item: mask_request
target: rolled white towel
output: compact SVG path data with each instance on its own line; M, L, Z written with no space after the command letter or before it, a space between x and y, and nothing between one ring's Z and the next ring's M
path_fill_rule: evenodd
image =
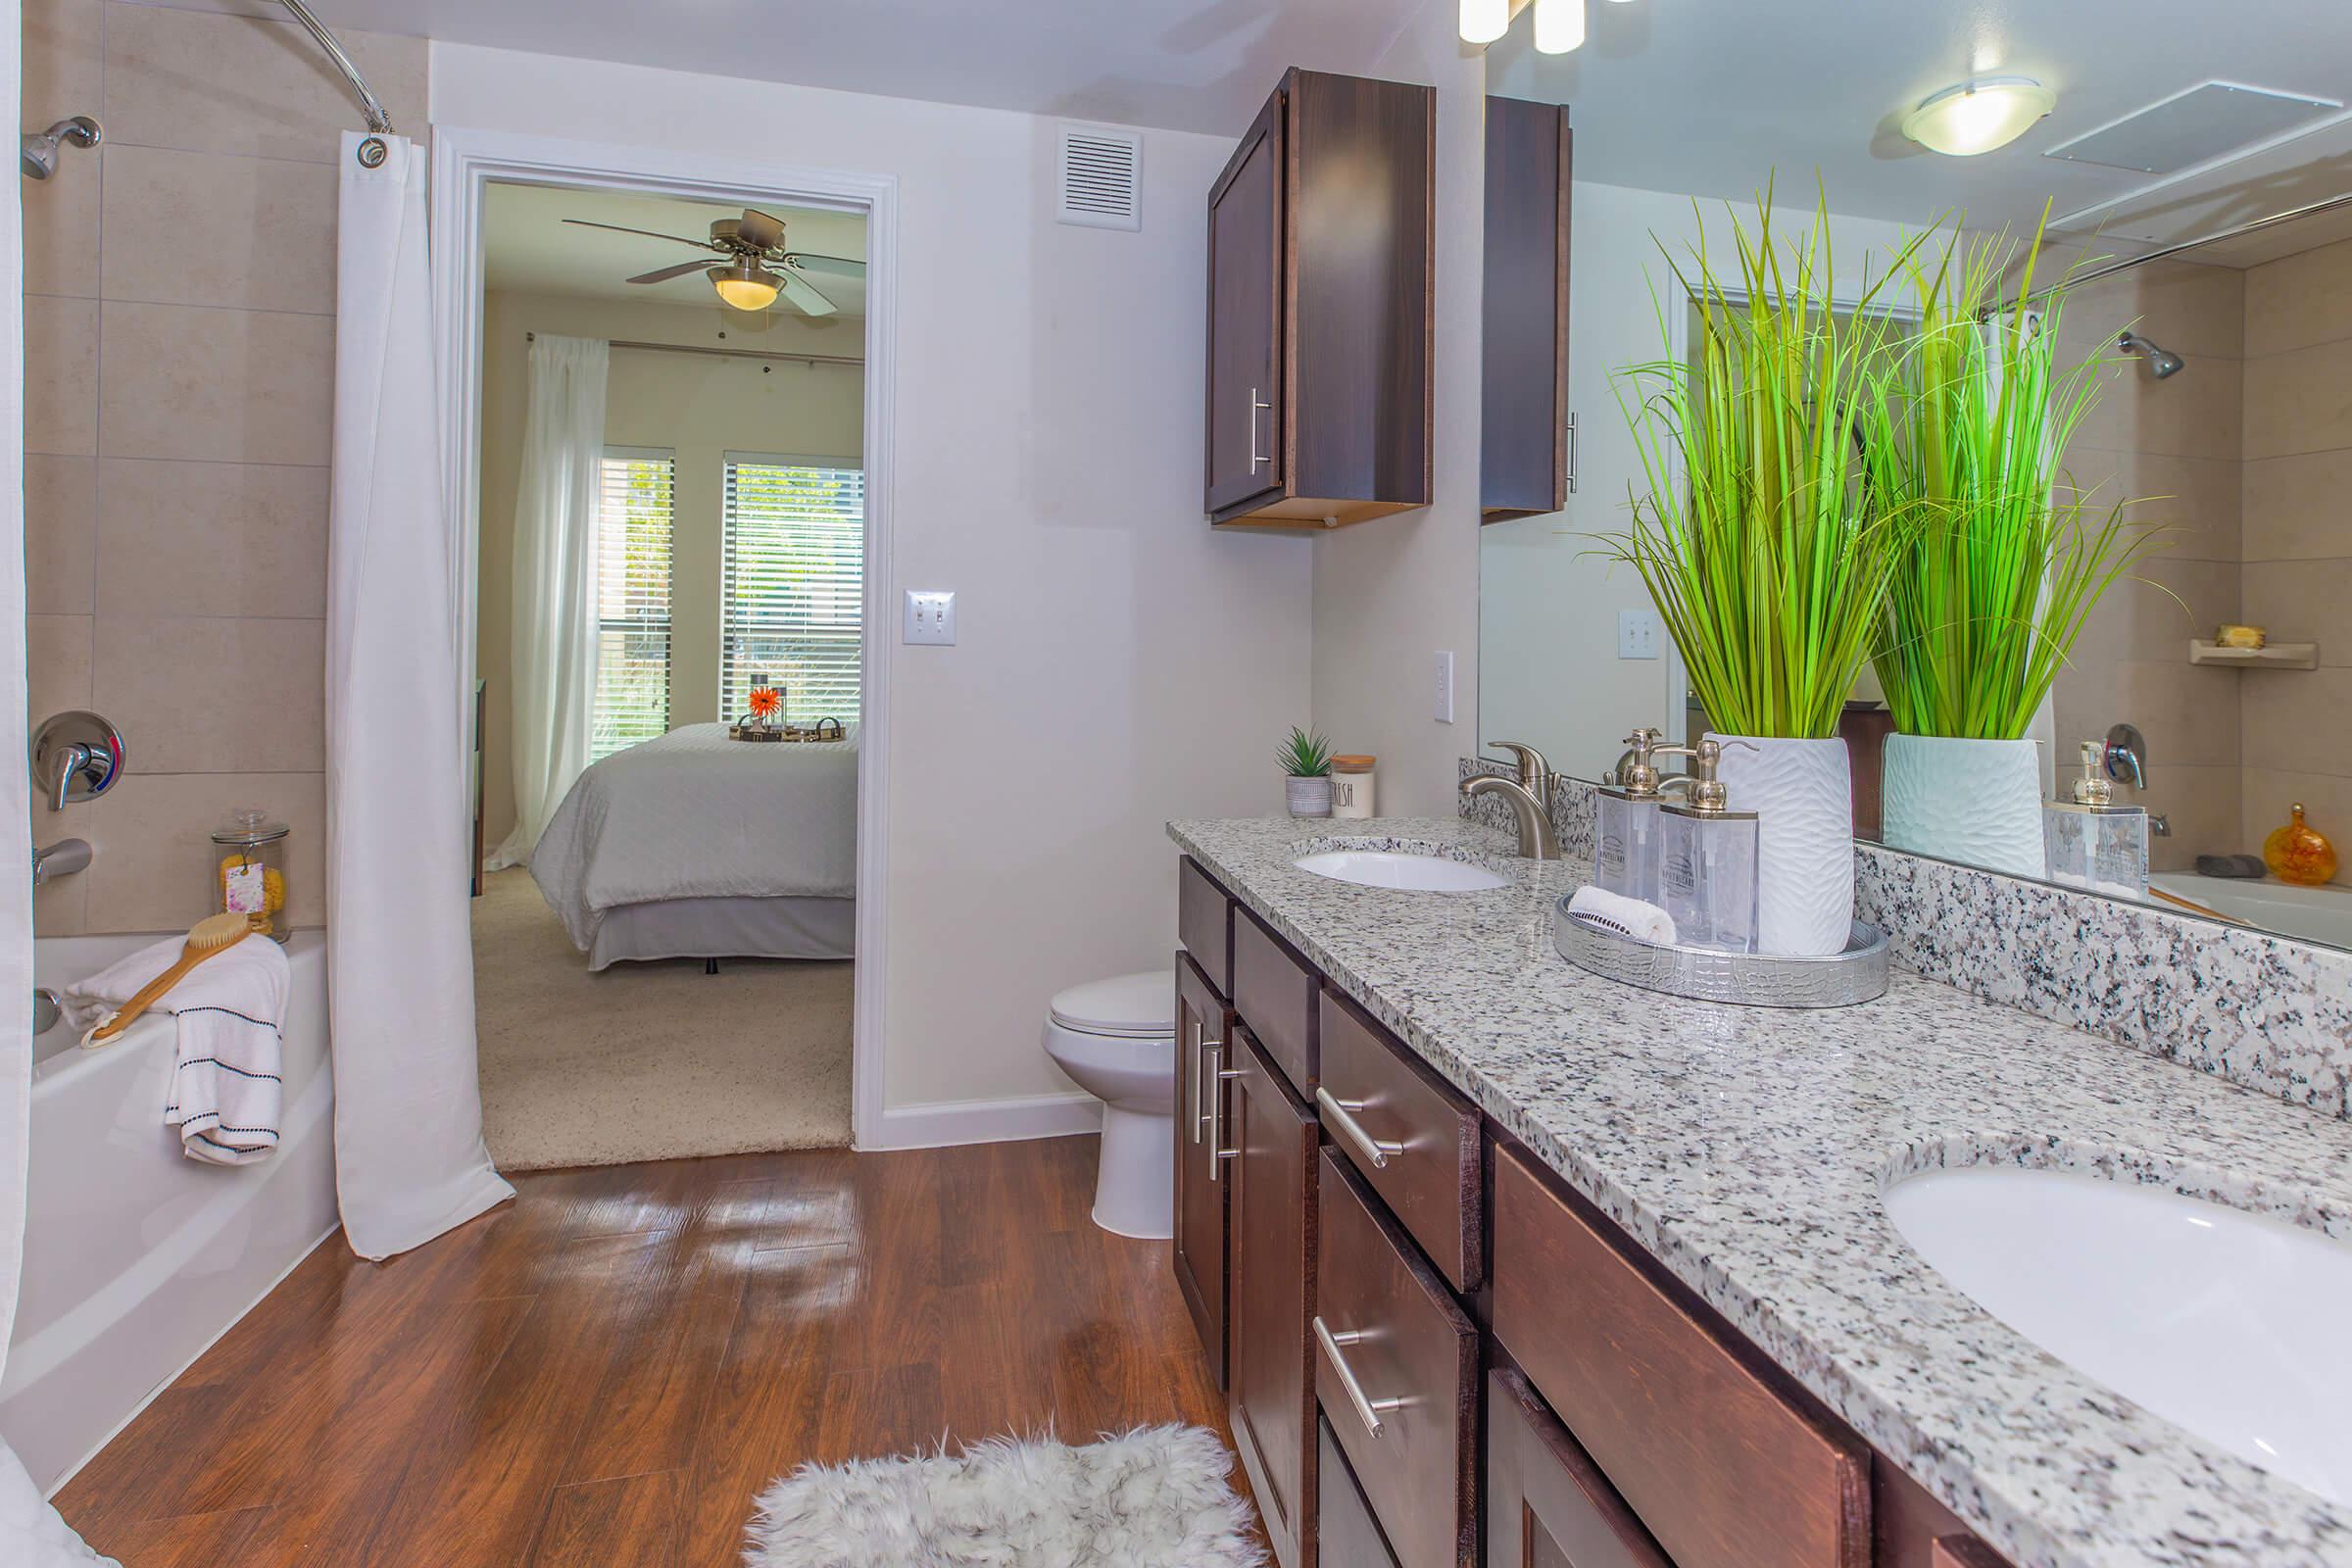
M1671 946L1677 941L1675 922L1667 912L1655 905L1586 885L1573 894L1568 906L1570 917L1592 928L1607 931L1652 945Z

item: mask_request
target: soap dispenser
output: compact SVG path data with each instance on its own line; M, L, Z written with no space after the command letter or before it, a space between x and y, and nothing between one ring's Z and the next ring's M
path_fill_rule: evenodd
M2083 774L2072 787L2072 800L2047 802L2044 810L2044 844L2049 875L2057 883L2111 895L2145 900L2148 886L2148 817L2143 807L2115 804L2113 786L2104 773L2106 743L2092 739L2082 744Z
M1675 924L1677 945L1744 954L1755 952L1758 926L1759 814L1729 810L1727 789L1718 777L1722 745L1710 737L1690 750L1691 768L1684 802L1658 808L1658 880L1663 906Z
M1616 766L1614 783L1597 789L1594 800L1594 884L1605 891L1651 904L1658 903L1658 825L1663 797L1655 760L1662 756L1691 756L1690 747L1662 747L1663 733L1655 728L1642 728L1626 738L1627 752Z

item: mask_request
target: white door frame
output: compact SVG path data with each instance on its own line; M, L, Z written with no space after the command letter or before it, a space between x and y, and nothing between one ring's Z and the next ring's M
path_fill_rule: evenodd
M471 755L470 717L478 607L479 451L484 269L482 222L484 186L494 180L660 194L729 204L769 203L857 213L865 219L867 252L863 459L865 467L864 588L857 850L856 971L853 1037L853 1140L861 1148L883 1142L887 757L893 457L897 179L890 175L827 171L488 130L434 127L430 229L444 469L452 567L457 583L460 686L452 701Z

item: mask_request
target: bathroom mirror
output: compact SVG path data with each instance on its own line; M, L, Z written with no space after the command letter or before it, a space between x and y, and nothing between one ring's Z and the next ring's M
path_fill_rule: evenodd
M1902 136L1903 82L1941 48L1891 37L1870 47L1900 64L1894 90L1846 84L1790 97L1733 133L1750 85L1693 80L1710 49L1753 78L1832 41L1791 39L1767 20L1714 13L1704 50L1691 19L1665 5L1592 5L1586 45L1565 56L1538 55L1523 25L1489 49L1488 85L1495 100L1566 106L1573 138L1562 455L1570 465L1553 511L1490 506L1481 540L1480 742L1530 742L1570 777L1602 780L1638 726L1682 740L1707 726L1667 629L1636 571L1609 559L1598 538L1627 526L1631 495L1650 487L1623 402L1627 367L1690 354L1690 304L1666 257L1687 258L1703 221L1711 248L1729 245L1728 200L1753 222L1755 193L1776 180L1775 228L1800 229L1812 219L1818 173L1837 252L1835 295L1848 305L1910 233L1963 211L1967 235L2029 235L2047 201L2053 219L2034 286L2075 270L2055 337L2061 367L2091 360L2097 399L2072 433L2060 465L2094 525L2118 504L2156 543L2096 600L2030 727L2039 811L2073 798L2090 753L2105 806L2144 811L2145 885L2052 869L2048 847L1994 866L2308 940L2352 948L2352 887L2339 869L2307 886L2280 878L2263 852L2295 813L2334 848L2352 844L2352 207L2325 205L2352 188L2352 135L2330 121L2287 143L2248 143L2174 178L2070 156L2065 144L2157 95L2146 81L2113 80L2095 49L2082 54L2059 109L2013 144L1980 158L1938 157ZM1945 858L1987 864L1974 808L1888 825L1883 748L1896 720L1867 664L1840 726L1853 752L1857 835ZM1489 465L1497 447L1496 409L1524 414L1523 392L1498 387L1489 363ZM1721 117L1660 130L1658 103L1717 103ZM1527 200L1489 173L1489 246L1515 232L1494 202ZM2328 858L2307 838L2288 868L2317 876ZM2184 57L2174 74L2187 90L2213 73ZM1490 249L1489 294L1509 266ZM1488 318L1489 353L1512 325ZM1490 157L1518 156L1490 129ZM1874 302L1900 315L1902 293Z

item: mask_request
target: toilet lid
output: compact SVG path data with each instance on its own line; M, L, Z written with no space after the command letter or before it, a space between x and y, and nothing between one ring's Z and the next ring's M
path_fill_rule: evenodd
M1170 971L1152 970L1091 982L1067 989L1054 997L1051 1005L1052 1021L1077 1032L1117 1037L1163 1038L1173 1034L1174 983Z

